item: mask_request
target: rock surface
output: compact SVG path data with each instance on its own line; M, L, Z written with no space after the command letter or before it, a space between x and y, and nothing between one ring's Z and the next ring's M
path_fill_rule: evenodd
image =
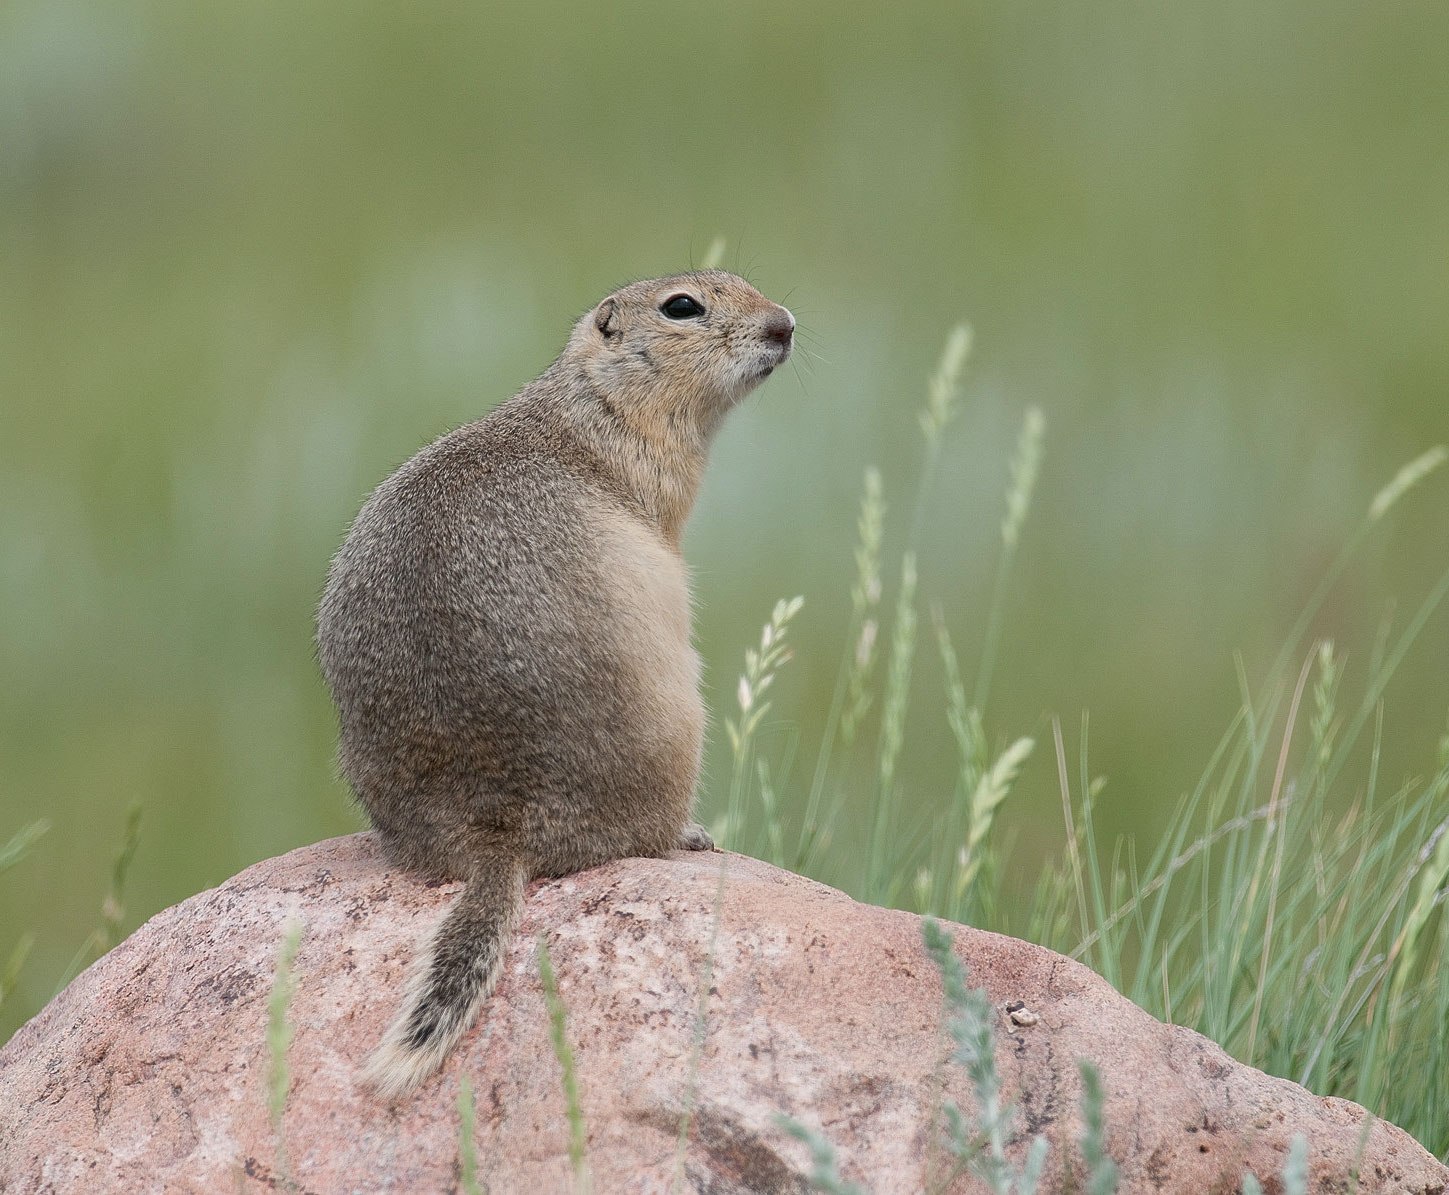
M449 1191L460 1185L458 1083L467 1074L476 1088L478 1171L492 1193L568 1191L573 1186L561 1070L551 1046L535 943L545 934L564 998L578 1075L593 1191L807 1191L808 1150L776 1126L778 1112L800 1119L836 1144L842 1176L871 1192L920 1192L944 1160L928 1147L942 1054L940 977L923 951L918 917L861 905L833 890L742 857L711 854L629 861L533 887L496 996L440 1075L398 1106L382 1106L355 1085L359 1065L396 1009L407 961L459 886L425 884L385 868L369 834L322 842L263 863L159 915L74 982L0 1052L0 1191L285 1191L281 1155L299 1191ZM1272 1192L1293 1133L1309 1137L1314 1192L1347 1191L1365 1112L1238 1064L1201 1035L1157 1023L1083 966L1023 942L957 926L956 949L997 1010L997 1060L1020 1115L1010 1154L1019 1166L1032 1133L1050 1139L1047 1191L1080 1181L1077 1059L1093 1059L1106 1083L1108 1140L1126 1192L1233 1192L1248 1169ZM282 927L293 916L305 922L289 1019L295 1030L281 1154L267 1114L268 1004ZM1449 1191L1449 1172L1399 1129L1374 1121L1363 1149L1361 1190L1429 1194ZM703 964L709 952L722 864L727 868L693 1122L679 1187L672 1187ZM963 1075L948 1067L947 1097L972 1110ZM1019 1000L1040 1018L1033 1026L1014 1025L1004 1009ZM957 1176L951 1190L976 1191L975 1181Z

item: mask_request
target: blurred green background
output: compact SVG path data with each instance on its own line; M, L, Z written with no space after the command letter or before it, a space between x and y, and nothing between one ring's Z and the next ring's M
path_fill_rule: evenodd
M576 314L621 280L686 267L722 234L731 264L796 311L813 350L744 405L722 435L688 538L715 726L710 801L728 775L719 742L741 658L777 596L805 593L795 658L778 684L773 743L814 746L841 649L862 467L883 468L896 551L909 516L921 443L914 416L947 330L968 318L977 346L921 539L921 605L938 604L972 667L990 591L1009 456L1028 404L1047 414L1046 460L1014 578L988 726L993 737L1044 732L1089 710L1106 823L1147 838L1194 780L1238 702L1234 652L1256 685L1324 568L1398 466L1449 435L1449 8L1437 3L901 4L506 6L430 3L198 4L9 0L0 18L0 838L41 815L55 828L0 884L0 953L30 929L39 942L0 1021L0 1040L44 1000L92 925L131 802L147 809L128 894L127 926L257 859L360 825L332 768L333 718L311 654L312 617L329 556L368 489L429 438L486 410L548 364ZM1313 630L1336 639L1361 681L1376 631L1397 598L1399 625L1449 561L1446 478L1436 476L1402 503L1357 559ZM1388 691L1382 772L1393 781L1428 770L1449 707L1449 616L1438 614ZM953 757L929 649L920 662L900 789L918 821L949 788ZM1011 798L1025 864L1060 839L1055 767L1043 746Z

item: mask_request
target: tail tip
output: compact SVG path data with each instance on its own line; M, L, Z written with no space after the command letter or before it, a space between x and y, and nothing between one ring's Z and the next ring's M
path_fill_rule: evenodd
M362 1071L362 1082L364 1086L386 1101L391 1102L411 1093L439 1070L448 1051L433 1046L413 1047L389 1034L368 1059Z

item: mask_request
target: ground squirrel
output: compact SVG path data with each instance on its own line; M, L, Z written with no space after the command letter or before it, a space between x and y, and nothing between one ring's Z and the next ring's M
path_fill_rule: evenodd
M332 564L317 622L320 663L340 714L340 766L394 861L430 876L467 882L415 965L403 1008L367 1065L366 1080L388 1098L405 1093L437 1070L492 988L529 878L571 873L616 858L713 847L709 834L690 819L705 723L680 534L697 492L709 443L723 416L791 354L793 315L729 272L708 270L631 284L609 296L578 321L562 354L543 374L484 418L447 434L413 457L372 492Z

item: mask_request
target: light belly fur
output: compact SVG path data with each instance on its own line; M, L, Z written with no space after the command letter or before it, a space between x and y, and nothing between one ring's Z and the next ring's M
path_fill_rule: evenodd
M647 525L619 510L593 512L603 580L614 591L611 616L620 639L618 656L633 671L639 708L638 726L648 727L649 741L644 745L677 762L686 791L682 794L687 807L697 777L706 716L700 692L700 661L691 641L691 605L687 571L681 559Z

